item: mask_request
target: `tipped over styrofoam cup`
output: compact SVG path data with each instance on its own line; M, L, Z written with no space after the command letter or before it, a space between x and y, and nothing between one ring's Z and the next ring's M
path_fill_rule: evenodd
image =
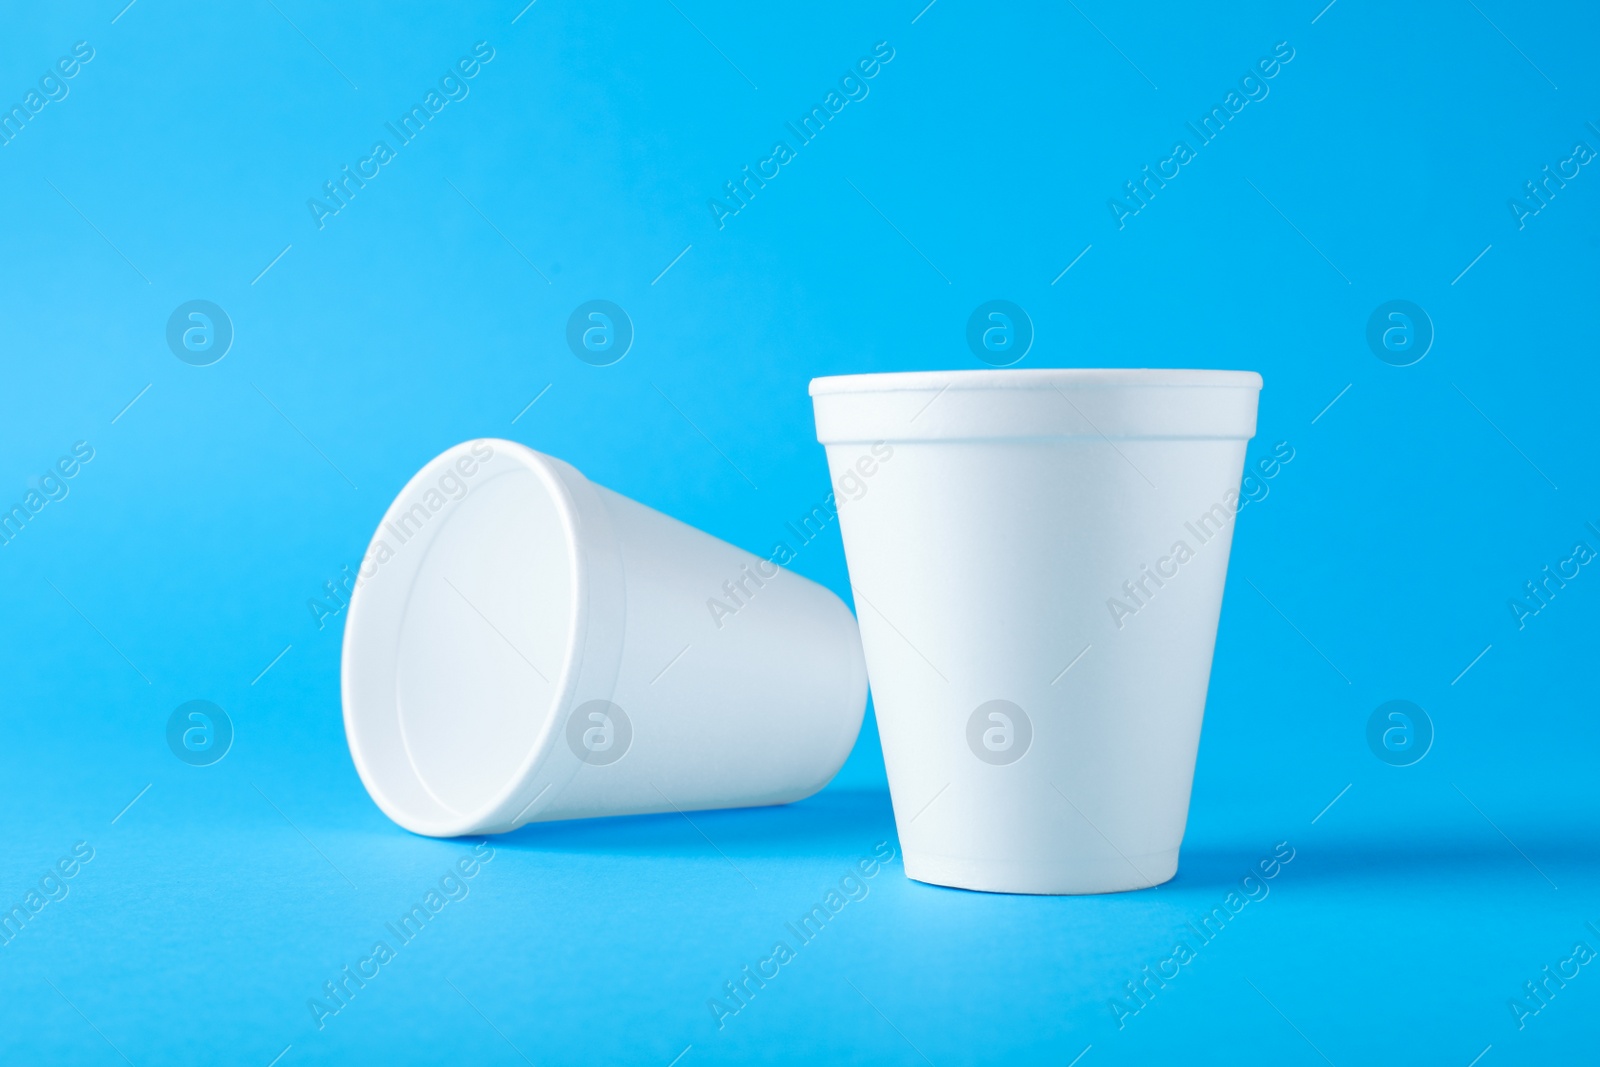
M1250 372L1163 370L1008 370L854 375L811 382L817 426L835 483L861 486L841 500L839 515L906 871L920 881L978 890L1024 893L1096 893L1149 887L1174 876L1184 829L1247 442L1255 431L1260 376Z
M508 831L531 821L786 803L820 790L841 766L857 737L866 701L866 677L855 619L841 600L822 586L591 482L569 464L507 440L489 439L460 443L428 463L402 490L373 535L351 598L343 646L342 685L346 737L359 775L378 806L396 823L419 834L446 836ZM707 610L711 601L727 605L732 587L736 614Z

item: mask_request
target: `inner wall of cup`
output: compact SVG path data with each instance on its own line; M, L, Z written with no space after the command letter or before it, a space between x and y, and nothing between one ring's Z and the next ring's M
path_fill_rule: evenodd
M397 715L409 761L421 784L440 805L455 814L473 812L491 801L516 774L551 712L567 644L572 592L560 514L534 474L520 468L482 484L451 513L422 560L401 625L397 671Z

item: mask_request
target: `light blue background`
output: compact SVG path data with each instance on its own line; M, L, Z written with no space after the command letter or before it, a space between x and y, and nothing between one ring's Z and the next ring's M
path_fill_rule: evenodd
M95 856L0 954L5 1058L28 1063L400 1063L1077 1062L1546 1063L1592 1048L1600 975L1587 966L1520 1030L1507 1002L1581 941L1600 949L1595 644L1599 579L1588 566L1520 631L1507 602L1581 540L1600 549L1594 443L1597 170L1590 164L1520 229L1507 201L1582 141L1600 149L1595 16L1581 5L1472 2L1123 7L1095 0L1006 12L968 2L757 7L681 0L629 4L362 5L70 2L13 9L0 40L0 102L15 103L80 39L96 56L0 153L5 255L0 258L0 504L9 507L80 439L96 456L1 553L0 675L5 727L0 895L9 906L80 840ZM358 556L391 495L432 454L469 436L505 436L568 459L595 480L760 553L829 491L805 385L821 373L981 366L963 341L968 313L994 297L1024 306L1038 334L1024 365L1255 368L1266 378L1253 457L1287 440L1297 455L1239 522L1181 871L1160 890L1100 898L1027 899L946 891L906 881L897 863L721 1031L705 1003L893 829L872 718L845 772L819 797L788 808L528 828L495 842L495 858L418 940L319 1032L305 1004L470 847L400 832L366 798L344 748L337 687L341 617L319 631L306 602ZM1297 851L1270 889L1120 1031L1109 1002L1280 840ZM496 53L455 102L320 231L305 204L481 40ZM720 231L706 204L882 40L896 51L869 88ZM1120 231L1106 204L1281 41L1295 59ZM165 746L167 715L189 699L215 700L236 724L234 749L214 767L186 767ZM227 358L205 369L180 363L163 340L172 309L198 297L225 307L237 333ZM615 367L586 366L564 344L566 316L592 297L626 307L638 338ZM1366 746L1367 716L1389 698L1426 708L1438 738L1415 767L1387 767ZM1366 347L1368 314L1396 297L1426 308L1438 337L1420 364L1393 368ZM842 549L832 529L793 566L847 595Z

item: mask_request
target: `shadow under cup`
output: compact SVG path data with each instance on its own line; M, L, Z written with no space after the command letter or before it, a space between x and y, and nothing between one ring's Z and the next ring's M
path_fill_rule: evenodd
M1169 370L1024 370L861 375L816 379L811 385L818 429L836 486L849 477L861 490L840 496L840 522L907 875L920 881L984 891L1052 894L1109 892L1154 886L1174 876L1185 823L1247 441L1254 433L1261 377L1253 372Z

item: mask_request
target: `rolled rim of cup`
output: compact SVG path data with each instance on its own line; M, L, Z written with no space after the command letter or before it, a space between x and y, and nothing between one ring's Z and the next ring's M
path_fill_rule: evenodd
M1252 371L1064 368L1054 369L935 371L845 375L813 379L809 388L816 410L818 440L825 444L890 440L1011 440L1080 438L1249 438L1255 433L1257 396L1263 384L1260 375Z
M583 688L609 690L621 650L620 617L612 634L605 619L596 619L595 585L606 586L611 561L595 549L594 512L583 505L588 482L568 465L513 442L489 439L463 442L430 461L402 489L378 525L356 580L345 628L341 675L346 735L356 770L379 808L402 827L431 837L490 832L518 826L541 798L551 798L576 770L576 762L560 760L558 740L563 714Z

